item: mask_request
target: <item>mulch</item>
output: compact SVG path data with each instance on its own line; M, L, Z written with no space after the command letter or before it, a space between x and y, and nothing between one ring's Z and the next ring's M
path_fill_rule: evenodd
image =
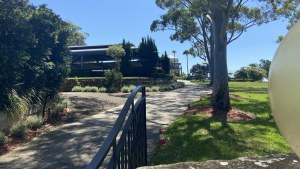
M255 119L255 115L251 114L253 113L246 112L233 108L231 110L227 111L217 111L212 109L212 107L209 107L197 106L195 107L191 107L184 111L183 115L193 115L202 114L212 116L222 116L226 115L228 121L233 121L246 120L246 121ZM229 97L235 99L243 99L243 97L235 94L230 94ZM209 94L206 96L210 96L213 94ZM200 100L201 102L201 99Z
M49 131L55 126L59 125L64 124L64 120L67 114L66 110L65 112L61 112L59 117L57 118L55 118L47 119L41 127L37 128L27 128L26 135L24 139L22 139L12 138L10 135L6 136L6 142L4 146L2 147L0 147L0 156L5 154L13 150L17 147L21 145L31 141L32 140L36 137L44 133Z
M226 114L227 116L227 120L232 121L247 120L251 120L255 119L255 116L253 114L246 112L240 111L242 110L234 109L234 108L227 112L221 111L215 111L210 107L191 107L191 108L185 111L184 111L183 115L195 115L199 114L210 115L210 116L215 115L222 115Z
M52 126L53 125L48 124L44 124L41 128L31 128L27 129L26 135L27 136L23 139L12 138L11 136L6 137L6 142L4 146L0 148L0 155L6 154L7 153L11 151L17 147L30 141L34 138L43 133L47 131L49 131Z

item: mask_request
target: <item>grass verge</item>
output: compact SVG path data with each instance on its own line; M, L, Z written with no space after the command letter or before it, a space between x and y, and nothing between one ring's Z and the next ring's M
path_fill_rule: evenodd
M288 153L291 151L286 142L280 134L272 117L268 102L267 88L267 84L250 82L230 82L230 94L240 97L231 98L231 102L233 107L240 110L253 113L256 117L256 119L248 121L241 121L229 122L226 124L222 124L219 120L207 115L193 115L180 117L171 124L164 136L171 138L167 144L159 146L150 160L150 165L165 164L188 161L199 161L219 159L233 159L238 157L247 156L269 155L275 153ZM208 106L210 97L206 97L205 99L194 103L193 106Z

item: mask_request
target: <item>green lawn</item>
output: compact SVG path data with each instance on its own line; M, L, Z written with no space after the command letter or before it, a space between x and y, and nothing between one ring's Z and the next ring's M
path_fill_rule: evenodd
M217 120L207 115L182 116L170 125L165 135L170 137L170 141L165 145L158 147L150 160L150 165L164 164L187 161L200 161L218 159L231 159L244 156L251 156L266 155L274 153L289 153L290 149L286 142L280 134L271 115L270 109L268 105L267 84L251 82L230 82L230 93L241 96L241 99L231 99L232 106L243 111L252 113L256 115L256 119L249 121L244 121L228 122L227 124L223 124ZM193 106L200 105L207 106L209 102L207 97L203 102L195 102Z

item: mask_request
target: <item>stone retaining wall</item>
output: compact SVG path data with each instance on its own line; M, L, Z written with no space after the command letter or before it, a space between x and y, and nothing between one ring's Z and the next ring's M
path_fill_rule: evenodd
M299 158L294 154L275 154L273 155L266 156L260 157L242 157L232 160L212 160L200 162L185 162L166 165L149 166L143 167L138 168L141 169L300 169L300 167Z

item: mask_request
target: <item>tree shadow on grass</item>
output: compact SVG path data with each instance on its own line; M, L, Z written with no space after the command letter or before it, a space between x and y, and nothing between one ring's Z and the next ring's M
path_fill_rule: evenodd
M179 119L168 128L166 135L170 137L170 142L159 147L150 161L150 165L161 164L166 164L178 162L192 161L217 160L225 159L226 160L232 159L243 156L251 156L259 154L264 154L277 153L272 148L268 147L268 143L274 145L277 147L286 147L287 145L281 140L271 140L267 138L270 132L277 132L272 130L274 129L274 124L270 122L266 123L261 120L231 122L227 122L221 117L213 116L209 117L204 115L200 116L194 116L187 116Z
M263 88L262 86L262 88L252 87L242 87L236 88L230 87L230 92L241 92L255 94L263 94L267 93L267 88Z

